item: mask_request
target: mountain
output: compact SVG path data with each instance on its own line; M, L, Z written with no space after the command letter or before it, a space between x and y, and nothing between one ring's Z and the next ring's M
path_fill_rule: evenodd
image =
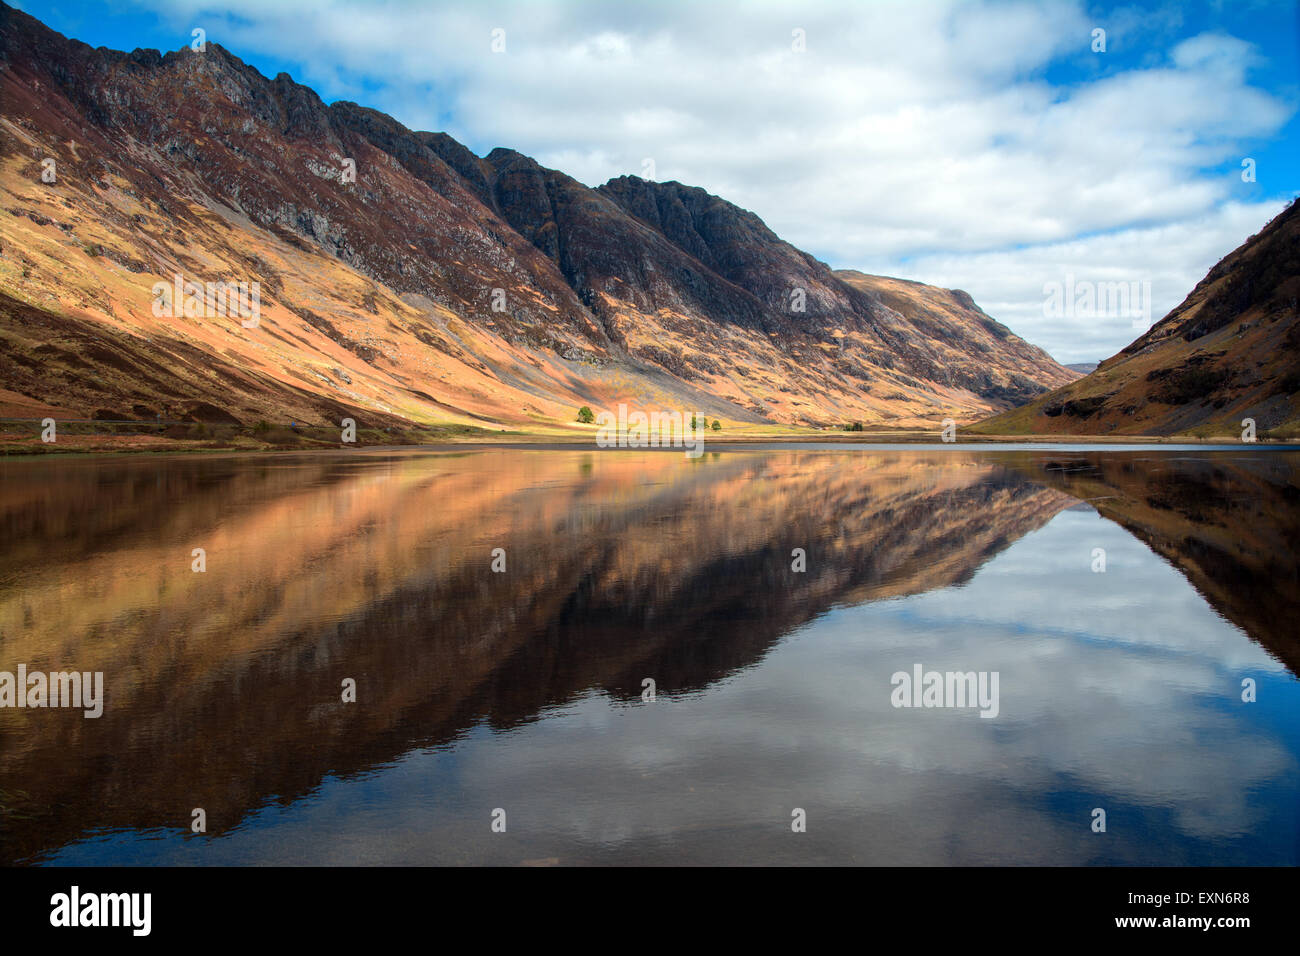
M382 113L349 102L326 103L283 73L270 80L214 43L201 50L116 52L66 39L20 11L0 8L0 416L336 423L347 414L370 426L444 422L492 427L570 423L579 405L687 408L732 422L826 425L855 421L932 428L947 416L970 421L1064 384L1076 376L987 316L964 293L836 271L778 238L758 217L698 188L622 177L594 189L507 148L479 157L444 133L411 131ZM170 316L154 284L174 287L180 282L257 284L260 310L254 328L214 307Z
M1085 375L1095 371L1099 364L1098 362L1082 362L1080 363L1068 363L1065 367Z
M1257 431L1293 436L1300 427L1300 207L1295 201L1257 234L1220 261L1179 305L1134 342L1101 364L1089 375L1015 409L980 422L970 431L987 434L1189 434L1200 437L1240 437L1243 418L1254 419Z

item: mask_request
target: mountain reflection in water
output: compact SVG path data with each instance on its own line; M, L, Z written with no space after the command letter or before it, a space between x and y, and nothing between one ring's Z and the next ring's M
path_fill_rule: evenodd
M694 462L674 453L493 449L432 453L39 460L0 463L0 669L104 671L105 716L87 721L78 710L0 710L0 861L97 863L673 863L1296 863L1298 613L1300 609L1298 456L1280 452L875 451L712 451ZM1001 714L891 708L889 675L913 667L1001 672ZM790 833L791 808L807 809L808 833ZM1108 809L1108 833L1090 832L1092 808ZM493 808L508 808L507 834L489 831ZM1240 702L1242 678L1259 682L1259 702ZM194 807L206 810L208 834L189 833ZM357 703L340 702L343 679L356 680ZM491 572L493 548L506 549L506 573ZM1107 573L1091 572L1095 547L1107 551ZM204 548L207 571L191 571L192 549ZM807 572L792 572L793 549L806 551Z

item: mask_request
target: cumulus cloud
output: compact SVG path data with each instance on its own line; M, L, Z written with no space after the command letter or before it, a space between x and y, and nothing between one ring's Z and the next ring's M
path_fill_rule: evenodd
M1208 268L1281 208L1245 190L1239 178L1206 171L1237 161L1249 144L1277 134L1296 105L1250 84L1260 56L1251 44L1222 32L1184 36L1178 8L1116 9L1098 18L1077 2L1005 3L646 4L487 2L455 7L396 1L364 4L345 0L226 0L227 13L213 14L203 0L139 0L181 28L200 23L211 39L249 57L262 53L302 65L298 77L330 99L347 98L383 109L415 129L444 129L481 153L498 144L516 148L591 185L653 166L655 177L699 185L761 215L778 234L833 264L967 288L990 313L1064 361L1096 359L1116 352L1137 334L1128 321L1082 325L1042 315L1043 285L1068 269L1094 280L1151 281L1159 315L1179 302ZM1108 54L1091 52L1092 29L1108 29Z
M868 271L889 272L946 287L966 289L983 309L1024 337L1048 349L1061 362L1083 362L1109 357L1180 303L1218 260L1258 231L1263 224L1285 208L1281 201L1270 203L1227 202L1160 225L1127 228L1108 233L991 252L929 254L900 264L881 257L871 260ZM1109 283L1126 283L1142 304L1131 312L1147 311L1148 317L1099 308L1100 315L1062 315L1051 308L1050 283L1063 288L1072 282L1076 289L1089 282L1097 291Z

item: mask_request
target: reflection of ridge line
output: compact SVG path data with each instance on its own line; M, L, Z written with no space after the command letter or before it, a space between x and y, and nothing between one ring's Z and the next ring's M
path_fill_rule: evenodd
M1264 448L1243 457L1212 454L1196 459L1153 457L1145 460L1177 461L1180 467L1161 470L1155 481L1147 471L1138 473L1131 459L1104 452L1089 453L1086 466L1065 475L1053 462L1021 458L1011 466L1035 481L1081 499L1089 492L1101 490L1118 493L1105 496L1113 503L1095 508L1097 514L1139 542L1157 559L1173 568L1218 615L1230 623L1294 674L1300 676L1300 642L1294 634L1294 621L1300 617L1300 557L1288 542L1300 541L1300 489L1297 485L1297 458Z
M536 524L521 538L538 556L530 573L543 574L540 588L523 578L499 581L464 561L447 577L417 561L415 572L387 580L385 593L353 607L347 616L280 629L276 641L197 661L210 669L180 693L167 682L139 685L123 713L134 734L151 741L148 754L109 736L116 759L108 774L84 776L50 761L44 799L51 821L41 832L85 831L84 812L64 821L67 788L92 793L107 787L130 796L102 802L110 825L153 826L177 779L214 795L209 826L229 828L246 820L244 808L272 792L284 801L321 784L324 772L347 778L390 762L413 747L452 742L467 726L508 727L538 719L538 705L570 703L578 694L595 690L614 700L650 662L668 695L716 685L759 663L775 643L885 575L890 587L929 591L935 575L965 574L965 559L979 559L1044 522L1065 499L1055 491L984 468L972 469L955 484L918 482L900 470L877 471L871 462L830 459L794 484L780 466L788 458L746 458L729 470L683 473L684 480L646 495L621 495L634 471L612 471L603 489L561 488L566 505L554 517L529 505ZM793 587L764 587L787 575L789 536L800 535L824 549L819 573ZM607 495L612 502L591 535L555 535L555 524L587 493ZM627 619L635 621L647 594L664 594L668 606L636 642L608 612L624 593L633 596ZM338 693L330 681L349 670L366 676L367 710L347 713L324 696L309 710L301 698ZM582 607L583 619L555 623L582 581L618 578L623 589ZM754 610L734 621L714 620L700 633L691 627L703 599L715 617L747 603ZM681 541L700 541L709 560L682 570ZM217 735L205 761L196 765L190 736ZM939 563L923 561L925 542L947 542L951 549ZM666 534L655 523L667 514L680 534ZM59 743L58 733L40 741L33 756ZM455 528L476 527L472 515L457 516ZM534 481L532 470L500 481ZM679 607L673 597L683 595L698 603ZM358 562L339 557L345 572ZM491 501L512 499L494 490Z

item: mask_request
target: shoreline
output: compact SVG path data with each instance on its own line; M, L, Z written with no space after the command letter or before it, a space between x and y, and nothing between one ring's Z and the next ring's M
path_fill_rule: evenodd
M298 445L281 445L158 439L137 443L102 441L113 436L73 436L94 441L61 441L46 446L38 441L0 447L0 460L39 460L49 457L92 459L132 456L234 456L342 453L351 454L440 453L486 449L529 451L563 450L607 453L630 452L684 453L683 447L602 447L586 438L515 434L500 439L480 436L422 442L313 443ZM726 451L805 450L843 451L857 449L940 451L960 450L1059 451L1101 450L1132 451L1151 449L1219 451L1300 451L1300 440L1261 440L1251 443L1228 439L1192 439L1175 436L977 436L944 443L928 435L875 435L868 437L855 433L841 436L738 436L706 439L699 456Z
M327 425L288 424L197 423L69 419L59 420L56 437L48 444L35 419L0 419L0 458L38 458L48 455L95 457L122 455L284 453L467 449L487 447L528 449L623 450L681 450L687 445L678 443L665 449L602 447L597 443L603 434L599 427L575 423L527 423L514 427L493 428L448 422L382 427L353 427L346 443L339 428ZM1236 432L1218 436L1190 433L1168 435L984 434L978 422L957 427L955 440L946 442L935 428L907 428L882 425L862 430L814 428L767 423L729 426L718 432L708 431L687 443L704 451L794 448L922 447L940 449L955 447L1141 447L1232 448L1249 446L1276 448L1300 447L1300 435L1259 434L1255 442L1243 442Z

